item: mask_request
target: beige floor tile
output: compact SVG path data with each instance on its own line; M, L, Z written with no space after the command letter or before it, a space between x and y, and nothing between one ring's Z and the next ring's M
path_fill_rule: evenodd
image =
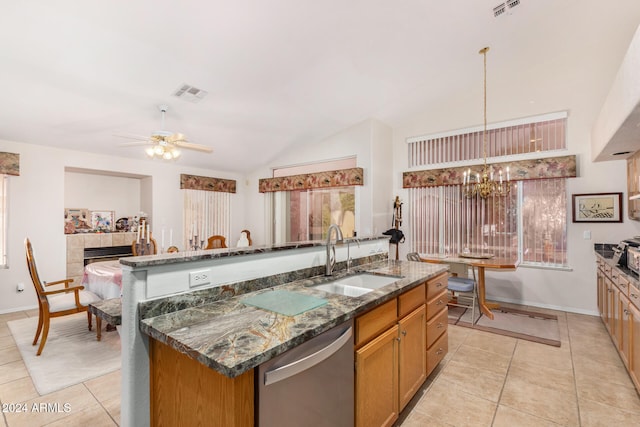
M608 382L618 384L627 387L634 387L628 372L622 364L616 364L612 365L595 361L591 358L576 356L573 360L575 376L578 382L583 382L590 379L596 382Z
M0 323L0 337L4 337L12 335L11 334L10 330L8 327L6 323Z
M583 361L586 363L587 361L604 366L613 366L625 369L624 365L617 351L611 341L607 342L598 340L594 340L589 344L584 345L573 343L571 348L573 361L577 363Z
M28 377L29 374L23 361L20 358L20 360L0 365L0 384L6 383L22 378Z
M454 353L459 347L466 339L472 330L470 328L460 327L462 326L448 325L448 344L449 354Z
M513 357L513 361L518 362L532 363L544 367L548 367L560 370L572 370L572 354L569 347L557 347L529 341L520 340L515 350Z
M4 364L21 360L21 356L18 349L15 345L4 348L0 348L0 364Z
M10 427L24 427L42 426L52 422L60 420L66 417L73 416L93 406L99 406L99 404L93 396L82 383L25 402L28 410L27 412L5 414Z
M112 427L118 425L111 417L104 408L97 404L95 404L81 411L74 413L69 416L49 424L46 424L47 427L70 427L75 426L82 427L86 426L97 427Z
M546 419L567 426L578 426L578 408L575 394L562 391L553 390L546 386L539 386L530 381L509 375L506 382L500 401L500 405L504 405L520 411Z
M529 384L536 385L540 387L571 394L575 396L576 392L574 375L572 369L556 369L552 367L548 367L538 363L532 363L528 361L516 360L515 357L511 364L508 374L508 378L516 378L525 381Z
M432 418L441 423L447 423L457 427L477 427L490 426L496 409L496 403L486 400L465 392L463 388L436 381L428 392L414 409L414 411Z
M627 411L621 409L609 406L601 403L588 400L579 400L581 427L619 426L636 426L640 424L639 413Z
M634 387L628 385L628 387L615 383L587 377L576 378L577 390L577 394L580 401L589 400L624 410L635 412L640 416L640 399Z
M462 344L453 356L450 361L451 362L455 361L468 366L471 368L486 369L501 375L505 375L508 369L511 357L480 349Z
M101 402L102 405L114 421L119 425L121 421L121 400L119 395L118 397L111 399L106 400Z
M16 346L15 340L11 334L8 334L10 335L0 337L0 349L3 349Z
M28 376L13 381L2 384L0 384L0 402L20 403L39 397L39 395L33 384L32 379Z
M503 405L499 405L493 422L492 427L557 427L562 425L545 419L523 412L508 407Z
M432 427L455 427L454 425L438 420L416 411L413 411L406 419L397 425L404 427L423 427L427 426Z
M118 370L85 382L85 385L96 398L100 402L119 397L121 393L120 389L121 381L121 370Z
M468 393L497 403L505 381L506 373L501 374L485 369L474 367L469 367L468 365L459 363L455 361L451 361L451 363L447 364L437 380L438 384L439 383L458 387Z
M472 329L470 334L469 334L464 342L464 346L470 346L479 349L509 357L512 355L517 341L515 338L494 334L487 332Z

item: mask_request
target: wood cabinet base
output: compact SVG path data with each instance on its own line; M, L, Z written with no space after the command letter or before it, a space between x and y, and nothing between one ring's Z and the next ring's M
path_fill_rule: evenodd
M254 426L254 373L251 369L237 378L229 378L219 373L154 339L150 339L150 412L151 426Z

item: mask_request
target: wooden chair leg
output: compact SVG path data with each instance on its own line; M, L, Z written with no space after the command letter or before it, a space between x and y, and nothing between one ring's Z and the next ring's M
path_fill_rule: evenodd
M33 341L32 345L36 345L37 342L39 337L42 330L43 322L43 311L41 307L39 309L39 314L37 330Z
M92 329L92 314L91 312L87 310L88 320L88 330L91 331Z
M48 336L49 327L50 319L48 315L48 313L45 313L43 334L41 340L40 345L36 354L38 356L40 356L42 352Z

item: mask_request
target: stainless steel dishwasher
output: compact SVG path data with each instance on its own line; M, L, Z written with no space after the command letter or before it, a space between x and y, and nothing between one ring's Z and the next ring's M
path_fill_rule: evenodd
M263 364L258 369L257 418L259 427L339 426L354 426L354 353L353 320L331 329Z

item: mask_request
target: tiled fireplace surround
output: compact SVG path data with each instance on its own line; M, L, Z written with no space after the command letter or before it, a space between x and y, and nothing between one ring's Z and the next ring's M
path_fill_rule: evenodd
M131 245L136 237L136 232L120 232L116 233L99 233L71 234L66 236L67 240L66 245L66 277L74 279L74 284L81 284L84 271L84 248L91 248Z

